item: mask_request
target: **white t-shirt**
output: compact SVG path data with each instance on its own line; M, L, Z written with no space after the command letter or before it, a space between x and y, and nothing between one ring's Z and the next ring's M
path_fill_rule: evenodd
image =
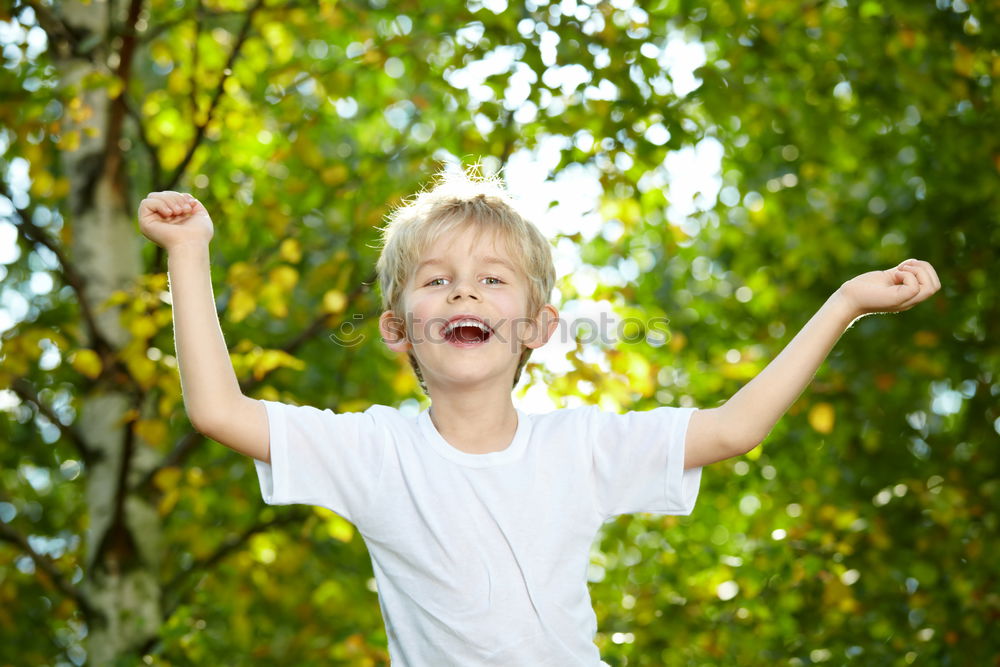
M360 413L342 413L263 400L269 421L271 464L254 460L264 501L272 505L300 503L326 507L354 524L368 546L394 667L601 665L600 653L593 641L597 625L586 581L591 546L603 522L624 513L691 514L698 493L702 468L683 470L685 434L694 408L661 407L642 412L612 413L590 406L530 415L519 410L515 437L504 451L471 455L452 446L437 432L427 410L412 416L377 404Z

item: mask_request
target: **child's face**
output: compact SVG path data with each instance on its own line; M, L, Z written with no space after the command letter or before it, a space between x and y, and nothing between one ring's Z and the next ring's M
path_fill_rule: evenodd
M554 331L558 313L548 304L537 317L530 317L528 311L529 286L528 278L496 234L484 232L477 237L471 224L443 235L423 253L404 290L403 299L405 314L385 312L380 320L383 336L391 349L398 351L412 350L430 392L484 388L495 382L509 391L515 370L524 346L539 347ZM405 324L408 339L399 337L399 324Z

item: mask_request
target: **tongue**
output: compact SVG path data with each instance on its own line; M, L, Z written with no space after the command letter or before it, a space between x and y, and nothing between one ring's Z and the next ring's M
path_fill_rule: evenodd
M467 343L484 341L487 335L484 331L477 327L471 326L462 326L454 329L451 333L452 338L458 342Z

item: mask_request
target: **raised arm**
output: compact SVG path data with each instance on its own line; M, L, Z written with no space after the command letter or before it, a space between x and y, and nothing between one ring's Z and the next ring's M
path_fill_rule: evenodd
M716 408L696 411L692 416L685 445L685 467L695 467L746 453L763 441L780 418L801 394L844 331L858 318L869 313L905 311L928 298L940 289L941 284L935 271L929 263L910 259L891 269L865 273L846 282L833 294L773 361L723 405Z
M241 453L269 463L269 439L266 412L262 403L243 395L234 371L220 326L212 289L208 246L215 230L207 211L202 204L189 195L172 192L151 193L139 207L139 220L142 233L168 251L168 274L173 312L176 354L178 360L184 405L192 425L201 433Z

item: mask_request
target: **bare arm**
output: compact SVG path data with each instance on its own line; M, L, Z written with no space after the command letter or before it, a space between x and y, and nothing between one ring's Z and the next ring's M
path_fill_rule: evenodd
M764 440L773 427L810 383L819 367L856 316L840 294L836 293L831 296L781 352L768 366L720 407L724 424L730 427L728 440L735 445L737 453L745 453Z
M174 323L175 343L185 409L191 422L198 431L239 452L269 463L269 432L264 403L243 395L233 368L217 314L210 274L209 243L214 233L212 222L205 207L190 195L167 191L150 194L139 206L139 220L142 233L168 251L168 273Z
M925 261L908 260L893 269L865 273L843 284L825 303L772 362L722 406L708 410L699 410L692 415L685 446L686 458L685 467L703 465L748 452L765 439L773 427L809 384L820 366L841 336L856 318L872 313L905 311L928 298L940 289L941 284L932 266Z
M192 423L198 431L241 453L269 463L269 441L266 416L263 404L242 394L231 362L218 317L211 282L208 244L196 242L173 247L168 256L168 271L174 318L175 343L185 408Z

